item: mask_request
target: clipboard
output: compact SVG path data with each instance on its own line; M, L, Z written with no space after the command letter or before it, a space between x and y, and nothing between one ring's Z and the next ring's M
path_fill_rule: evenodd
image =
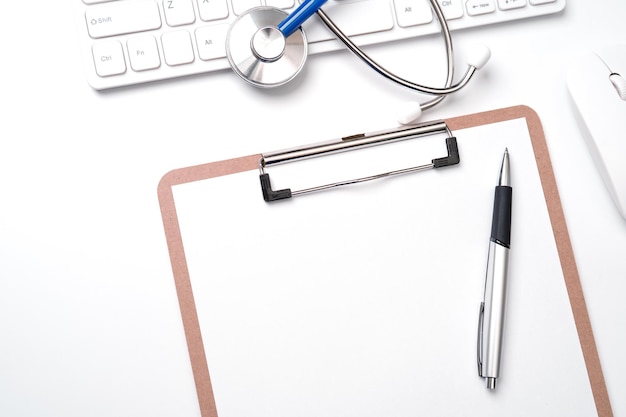
M263 385L268 381L262 378L249 383L241 380L225 380L225 376L239 366L246 367L244 364L231 364L221 369L220 359L208 359L207 357L212 355L210 351L214 344L219 344L229 334L228 328L219 330L221 333L216 336L209 333L203 322L208 316L221 316L220 311L212 310L214 314L207 314L205 297L207 290L194 278L194 270L198 270L198 262L204 262L205 254L208 264L221 257L222 253L207 253L199 255L190 240L199 238L190 236L189 230L195 228L189 225L199 218L211 218L214 214L209 210L203 212L194 211L199 207L230 207L232 218L218 219L217 222L230 224L224 230L239 228L237 216L241 214L238 210L237 202L234 202L229 198L229 193L238 193L240 190L232 188L232 184L227 184L214 194L197 197L206 199L205 203L198 204L198 207L193 207L186 211L182 209L186 206L197 206L193 201L195 193L199 191L189 190L201 184L211 185L221 179L234 178L239 175L249 173L256 178L262 153L170 171L164 175L157 189L174 278L201 414L204 417L235 417L239 411L244 413L239 415L281 415L281 412L293 413L293 408L283 409L277 405L277 401L289 403L300 400L294 400L290 397L281 397L280 393L275 397L262 392L259 397L248 398L243 390L232 394L227 393L229 385L245 385L245 389L254 390L254 384ZM584 375L579 377L578 385L584 391L588 390L594 410L601 417L613 416L578 272L539 115L524 105L446 119L444 122L450 132L469 132L474 129L486 129L480 133L488 137L492 126L495 132L502 132L502 127L505 127L504 131L513 129L521 132L527 139L534 159L534 165L523 168L536 172L543 196L540 199L551 229L563 286L566 289L566 295L564 295L571 310L564 313L561 308L559 314L564 317L571 314L573 323L563 323L564 327L575 326L576 345L580 349L581 363L573 364L584 369ZM406 409L398 408L388 399L396 398L394 395L405 389L410 392L404 397L400 395L406 401L406 398L414 398L415 403L419 404L415 409L409 408L413 412L417 411L420 415L424 410L432 411L434 408L444 407L444 404L454 403L455 397L440 398L436 392L447 392L447 395L454 395L454 391L467 390L473 392L478 385L480 392L465 406L491 407L495 416L507 408L497 408L504 406L522 407L514 401L522 401L516 396L525 395L525 393L511 394L510 400L505 404L498 404L501 396L507 398L507 394L496 393L486 394L481 379L474 375L473 384L457 385L454 377L450 378L442 386L447 387L449 384L452 394L446 388L436 387L433 392L424 392L424 387L431 387L423 382L415 382L415 375L407 375L399 370L404 362L413 364L416 359L409 351L397 350L397 346L403 344L392 338L392 343L375 348L387 355L391 353L399 355L397 361L386 362L385 367L399 366L392 375L401 379L406 378L403 382L407 384L399 386L404 388L396 389L394 393L381 393L385 384L379 385L376 379L369 385L364 383L359 385L359 381L355 382L361 392L347 392L345 387L355 383L343 379L328 388L341 391L339 396L348 399L375 398L376 400L372 404L381 403L382 409L374 412L380 415L404 415L403 412ZM224 238L224 247L238 248L241 242L248 242L239 255L242 263L246 263L246 257L255 247L263 246L264 236L271 235L272 224L265 224L261 218L255 230L244 230L236 237L230 236L230 232L207 236L207 240L219 241ZM385 180L384 184L355 186L354 188L345 191L332 191L332 198L339 197L342 205L347 200L358 198L357 207L372 199L382 210L393 210L394 208L376 197L377 193L389 187L396 179ZM303 407L308 410L297 415L308 415L307 412L311 412L311 415L359 415L345 411L346 409L342 408L335 410L329 408L315 409L316 404L324 402L324 408L340 400L333 399L331 393L319 387L319 381L315 387L305 381L298 380L296 384L309 389L313 397L310 402L303 402ZM349 368L347 372L359 372L358 365L372 366L372 356L357 359L344 359L335 363L333 366L325 367L329 357L330 361L334 361L331 342L317 347L322 353L322 361L314 362L300 369L297 372L314 372L318 366L328 379L333 369L344 368L346 361L358 368ZM492 173L492 181L475 185L484 187L485 195L492 196L499 160L507 142L507 137L493 139L499 146L493 151L497 158L488 159L486 155L484 157L484 168ZM284 265L278 248L270 252L277 255L257 267L270 271L270 277L286 273L293 273L293 264ZM466 314L476 314L480 299L479 294L484 281L484 270L476 276L457 277L448 284L447 291L460 283L471 279L476 290L475 295L469 296L477 308ZM555 403L561 401L573 392L562 392L567 389L562 385L541 387L548 392L538 400L544 402L536 407L546 407L548 411L553 398ZM411 185L439 180L437 187L446 188L446 176L451 176L456 167L446 168L441 174L421 177L423 174L411 174L402 178L412 178ZM514 322L508 321L505 335L505 352L503 354L506 359L508 356L511 364L516 359L509 357L513 355L516 330L514 326L525 319L518 314ZM284 360L292 364L310 361L309 357L301 358L292 350L272 358L272 349L276 349L276 346L271 346L268 353L258 361L270 362L269 369L274 369L272 364L280 363L282 357L289 356ZM437 281L424 279L424 277L417 277L416 279L395 283L397 292L416 290L417 294L428 288L428 282ZM454 207L451 206L455 199L446 200L444 193L441 201L436 202L436 211L441 215L463 218L463 213L456 215ZM435 326L435 328L415 330L415 333L421 333L419 336L412 335L416 340L407 341L407 346L414 346L415 341L432 340L443 326ZM250 317L255 315L254 311L246 311L246 304L235 308L225 315L230 319L241 312L242 316L232 320L233 324L252 320ZM537 366L537 362L542 363L543 369L537 369L537 384L542 385L542 374L550 374L549 362L558 362L558 356L550 359L538 359L537 362L526 364L525 367ZM483 139L464 139L467 135L461 133L457 137L462 166L464 162L464 156L477 140L482 141ZM451 221L449 218L424 221L420 227L429 229L426 233L437 233L437 223L446 223L463 224L459 221ZM454 252L449 255L441 255L439 250L434 258L450 261L451 264L457 262L461 264L477 256L466 253L460 259L455 257ZM470 361L468 352L475 347L475 340L465 334L463 339L469 347L464 347L459 355L464 358L458 363ZM484 253L484 258L476 261L482 264L486 262L486 247L487 247L488 227L480 226L485 229L485 235L477 237L477 245L483 245L481 250L479 248L478 253ZM263 203L258 184L255 184L256 194L254 198L269 209L283 204L281 209L289 209L288 204L278 203ZM256 335L255 338L245 340L255 340L257 345L246 346L242 351L231 351L233 355L256 351L264 335ZM226 282L233 276L234 271L221 269L203 276L223 276L220 283ZM482 209L483 224L488 224L490 220L491 197L486 198L485 207L489 209ZM394 326L393 320L372 327L383 333L380 338L388 337L384 330ZM212 300L223 300L238 294L236 289L227 290L230 292L213 296ZM331 306L324 305L331 310L331 316L336 313L347 313L339 306L343 302L340 300ZM258 286L251 291L267 291L275 282L257 283ZM515 206L518 184L523 183L523 178L513 178L514 185L514 217L516 216ZM397 188L391 191L393 196L406 191L406 183L398 183ZM420 238L414 234L403 234L402 231L397 231L401 238L413 241ZM315 226L318 228L325 228L327 233L332 233L333 220L326 218L326 226ZM511 149L511 162L513 166L518 163L515 146ZM445 294L434 292L429 294L430 299L446 299ZM291 373L280 374L276 379L269 379L270 383L280 380L280 375L286 378L297 378ZM312 326L305 333L310 334L318 330L308 320L304 326ZM232 332L241 337L242 329L250 329L244 325ZM507 378L513 379L514 375L505 373L502 378L505 387ZM432 385L443 383L430 375L426 379L433 379ZM444 323L457 320L453 318L439 317ZM348 351L360 351L360 347L349 346ZM513 268L520 266L520 263L530 261L518 259ZM427 260L432 254L420 257L420 263ZM294 294L288 291L280 296L288 298ZM384 250L378 256L393 256ZM513 228L513 234L518 235L524 232ZM414 312L419 310L398 310L399 315L408 311ZM317 196L306 197L307 201L315 201ZM365 255L371 258L378 252L374 251ZM232 342L246 345L244 339ZM350 280L351 285L358 285L358 280ZM220 321L222 317L213 317L212 322ZM331 336L341 337L341 333L330 333ZM221 351L222 358L228 356L228 352ZM218 252L222 246L219 244L213 249ZM363 344L371 343L366 335ZM576 357L576 349L572 348L572 357ZM282 333L279 330L273 337L280 337ZM284 287L286 281L275 281ZM516 257L514 246L510 256ZM572 378L577 378L575 370L572 370ZM428 194L419 198L428 201ZM381 287L372 291L387 291ZM327 320L325 326L335 326ZM420 369L421 364L417 364L412 369ZM424 318L424 312L417 312L416 314L422 314L419 318ZM360 218L357 214L358 220L367 222L367 219ZM377 317L373 316L368 318L376 322ZM267 373L268 367L258 371ZM290 382L281 389L289 389ZM321 297L325 297L329 292L322 292ZM470 333L475 332L475 327L467 331ZM339 326L333 331L338 332L342 328ZM386 370L378 370L386 376ZM347 410L357 410L350 408L353 406L349 404ZM465 376L467 369L460 370ZM254 367L255 361L247 364ZM407 223L406 228L411 228L412 225ZM292 245L292 242L285 242L285 245ZM299 307L288 304L296 310ZM360 311L368 311L366 306ZM575 403L577 398L569 398ZM238 408L241 404L247 404L242 408ZM222 350L228 350L229 347L222 347ZM479 217L475 212L473 215L477 219ZM528 304L526 308L536 307ZM178 189L187 189L179 193ZM329 253L323 253L323 256L329 256ZM523 277L517 277L519 283ZM369 302L378 298L369 298ZM415 353L419 356L419 347ZM360 269L358 273L366 273ZM440 267L445 270L445 264ZM509 293L515 289L509 288ZM430 359L436 362L436 357ZM384 307L390 309L389 304ZM507 321L512 314L508 314ZM219 354L212 357L219 358ZM399 352L406 355L404 358ZM237 371L245 372L239 368ZM588 396L586 393L580 397ZM289 327L293 332L294 327ZM276 291L276 288L268 290ZM315 308L309 305L307 308ZM409 319L406 323L412 323ZM261 332L273 330L261 330ZM349 344L349 341L341 341ZM341 248L341 245L334 248ZM248 297L255 297L249 294ZM302 334L296 337L303 337ZM213 324L219 328L218 324ZM352 330L348 330L348 335ZM506 369L506 364L502 366ZM224 399L230 397L228 401ZM429 415L435 414L428 412ZM306 260L315 259L315 257Z

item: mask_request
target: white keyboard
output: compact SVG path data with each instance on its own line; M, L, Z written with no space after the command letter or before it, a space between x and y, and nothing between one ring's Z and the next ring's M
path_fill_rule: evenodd
M298 0L75 0L83 55L89 85L99 90L222 70L229 67L224 47L226 34L232 21L248 9L262 5L274 6L289 12L298 6ZM422 36L439 32L440 28L427 0L329 0L322 8L360 46ZM556 13L564 9L566 0L438 0L452 31ZM339 49L344 47L314 15L303 25L309 44L309 54L317 54Z

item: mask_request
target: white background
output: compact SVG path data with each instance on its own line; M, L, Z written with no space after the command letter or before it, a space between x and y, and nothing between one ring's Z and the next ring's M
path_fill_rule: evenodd
M72 1L6 2L0 15L1 62L0 79L0 204L0 414L9 416L132 415L197 415L197 404L171 274L156 194L157 181L171 169L395 126L393 107L413 96L380 79L346 52L310 58L305 72L290 86L274 91L254 90L229 72L101 93L92 90L85 81ZM569 1L563 14L508 25L463 31L454 36L460 66L466 49L478 41L490 46L493 58L466 89L424 117L432 119L520 104L534 107L542 120L606 376L615 415L626 416L626 399L618 390L625 385L626 365L619 353L626 349L625 329L626 221L619 216L594 166L578 126L567 92L565 77L568 64L582 51L613 43L626 43L623 21L626 5L620 0L598 2ZM428 82L440 74L441 41L434 39L371 49L383 60Z

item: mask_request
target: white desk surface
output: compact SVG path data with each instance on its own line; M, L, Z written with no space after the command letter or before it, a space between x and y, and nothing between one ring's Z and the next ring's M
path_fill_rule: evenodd
M0 146L0 416L197 416L199 412L170 268L156 192L159 179L171 169L396 126L392 109L398 102L411 99L413 95L380 79L346 52L311 57L304 73L291 86L271 91L253 89L228 72L100 93L88 87L82 68L72 1L54 1L8 2L0 15L0 38L2 42ZM623 21L626 5L622 0L597 2L569 0L564 13L505 26L479 28L453 34L461 69L463 52L476 41L489 45L493 58L466 89L423 117L427 120L522 104L534 107L542 120L601 358L614 357L625 348L626 309L622 294L626 293L626 221L619 216L595 168L574 116L564 77L569 63L581 51L613 43L626 43ZM437 80L442 64L441 42L436 38L372 48L373 53L418 80ZM604 370L615 416L626 416L626 398L622 393L626 361Z

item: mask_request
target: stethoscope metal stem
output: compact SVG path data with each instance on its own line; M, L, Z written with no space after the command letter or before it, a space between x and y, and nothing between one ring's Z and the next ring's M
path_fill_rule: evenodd
M279 59L284 55L286 43L285 37L283 35L275 26L267 26L259 29L257 31L252 37L250 46L253 53L260 60L267 62L273 62Z

